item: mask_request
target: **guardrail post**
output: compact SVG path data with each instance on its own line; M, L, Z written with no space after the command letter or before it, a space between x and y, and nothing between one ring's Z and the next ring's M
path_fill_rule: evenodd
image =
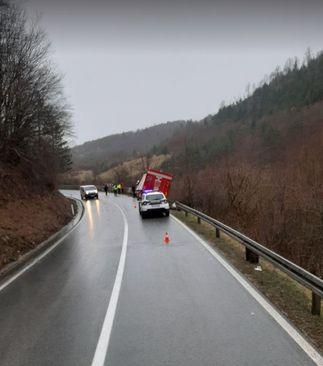
M200 217L197 217L197 223L200 224L201 224L201 220Z
M312 304L311 313L314 315L320 315L321 311L321 297L315 293L313 291L312 294Z
M216 230L216 238L220 238L220 231L217 227Z
M251 263L259 263L259 255L253 252L247 247L246 246L245 258L246 256L246 261L250 262Z

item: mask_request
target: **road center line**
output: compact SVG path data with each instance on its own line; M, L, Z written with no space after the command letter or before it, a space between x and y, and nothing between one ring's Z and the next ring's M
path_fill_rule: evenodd
M91 366L103 366L105 361L109 344L111 334L116 311L119 296L124 272L127 249L128 239L128 224L126 216L124 212L120 206L114 203L113 203L120 211L123 217L124 225L124 232L122 248L115 280L109 303L108 307L102 327L101 331L92 362Z
M323 359L321 355L316 351L298 331L294 326L287 321L256 289L247 281L221 256L205 241L201 237L175 216L171 215L172 219L178 223L186 229L192 236L196 238L198 242L204 246L209 252L212 256L216 258L230 273L250 294L270 315L289 335L303 350L318 366L323 366Z

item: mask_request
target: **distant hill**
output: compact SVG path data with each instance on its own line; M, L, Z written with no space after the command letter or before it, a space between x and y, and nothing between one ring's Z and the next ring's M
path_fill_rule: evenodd
M147 154L151 150L155 149L155 153L167 153L164 147L160 152L157 147L165 142L177 131L185 125L186 121L176 121L157 125L147 128L138 130L134 132L126 132L105 137L95 140L87 142L72 149L73 166L73 170L92 170L97 174L101 173L119 164L120 162Z

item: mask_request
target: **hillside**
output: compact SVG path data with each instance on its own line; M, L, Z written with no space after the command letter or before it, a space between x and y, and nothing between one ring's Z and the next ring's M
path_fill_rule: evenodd
M164 154L159 155L155 155L148 157L143 157L127 161L122 163L117 166L106 171L98 175L97 178L99 182L107 182L120 181L129 183L134 183L142 173L142 171L149 167L153 169L158 169L166 162L170 159L170 155Z
M100 139L87 142L72 149L73 165L73 170L93 170L95 174L103 172L113 167L119 163L130 158L144 155L150 151L155 146L167 141L173 134L185 125L185 121L176 121L157 125L132 132L126 132L105 137ZM166 153L165 149L162 153Z
M285 147L288 139L304 134L311 134L321 128L321 102L323 98L323 53L312 59L309 55L301 66L297 60L289 60L283 70L276 69L271 75L262 81L252 94L245 98L221 108L217 114L208 116L199 122L189 122L162 146L175 156L177 161L173 164L173 168L183 165L185 160L190 160L190 167L198 167L205 166L227 154L231 154L241 144L245 153L252 155L252 159L262 164L269 162L278 157L280 149Z
M144 156L122 162L103 172L96 175L95 176L93 170L74 170L62 175L60 179L65 184L76 185L94 183L101 185L113 182L122 182L125 184L131 185L135 183L142 172L148 167L159 169L166 161L170 159L170 155L166 154L159 154L161 155Z
M71 201L56 191L48 190L48 188L43 186L35 185L35 181L15 168L9 168L0 164L0 185L2 193L0 200L0 270L11 262L15 261L55 233L68 223L72 218L71 205Z

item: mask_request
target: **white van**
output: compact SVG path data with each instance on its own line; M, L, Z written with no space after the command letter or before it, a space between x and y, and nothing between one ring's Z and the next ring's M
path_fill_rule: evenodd
M83 185L85 186L80 186L80 192L81 198L82 200L93 199L93 198L98 199L98 191L96 187L97 186L91 185Z

